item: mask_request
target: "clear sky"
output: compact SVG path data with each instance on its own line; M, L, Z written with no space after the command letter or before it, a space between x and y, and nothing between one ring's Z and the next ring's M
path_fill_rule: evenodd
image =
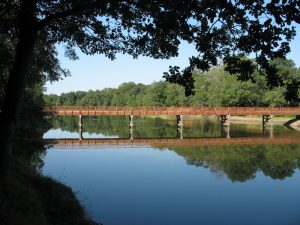
M62 45L58 47L59 53L59 57L62 67L70 70L72 76L64 78L58 82L51 83L46 83L46 93L59 94L72 91L83 91L101 89L108 87L116 88L122 83L131 81L138 83L150 84L154 81L162 80L163 72L168 71L169 66L180 66L182 69L188 65L188 58L193 55L196 55L193 47L185 43L180 46L179 52L179 56L168 60L157 60L145 57L140 57L137 59L132 59L132 57L127 55L117 55L117 58L113 62L102 55L87 56L83 54L79 53L79 60L75 61L71 61L64 57ZM300 24L297 27L297 35L290 45L291 47L291 52L287 57L296 63L296 67L300 67Z

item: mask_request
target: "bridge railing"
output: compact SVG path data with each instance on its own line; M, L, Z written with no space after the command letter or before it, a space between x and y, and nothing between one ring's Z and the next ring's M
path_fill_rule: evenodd
M59 115L111 115L230 115L234 116L253 115L261 116L264 115L300 115L300 107L179 107L141 106L52 106L50 107L45 107L43 112L49 112L55 113Z

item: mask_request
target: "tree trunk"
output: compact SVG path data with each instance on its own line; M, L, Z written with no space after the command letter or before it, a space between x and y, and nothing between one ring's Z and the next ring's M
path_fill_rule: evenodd
M21 106L26 84L26 76L27 76L33 54L35 41L37 34L37 27L35 15L36 7L36 0L23 0L21 6L18 20L19 38L16 50L15 59L13 66L10 73L5 93L5 97L1 108L0 121L0 169L5 172L8 167L12 150L17 122L20 114Z

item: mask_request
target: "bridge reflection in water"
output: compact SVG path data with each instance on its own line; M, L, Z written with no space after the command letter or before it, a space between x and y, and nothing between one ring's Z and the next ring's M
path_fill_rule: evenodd
M280 144L300 144L300 138L297 138L297 136L280 136L271 138L269 137L250 137L228 138L186 138L182 139L174 138L151 138L129 139L122 138L96 139L47 139L48 143L53 145L54 148L94 148L117 147L157 147L190 147L205 146L228 145L248 145L271 144L275 145Z
M177 129L177 137L171 138L134 138L134 128L130 126L128 138L83 138L83 128L79 126L79 138L66 138L60 139L58 138L46 139L49 144L53 145L54 148L93 148L116 147L186 147L208 146L225 145L247 145L270 144L300 144L300 134L287 135L281 136L283 135L273 136L273 126L262 127L262 133L257 136L245 137L230 137L230 126L221 126L221 137L207 137L203 138L195 137L183 137L183 129Z

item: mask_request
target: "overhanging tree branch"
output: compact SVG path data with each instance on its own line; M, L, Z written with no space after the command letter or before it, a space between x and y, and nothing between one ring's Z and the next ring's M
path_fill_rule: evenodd
M90 3L86 3L85 1L81 1L81 3L75 7L68 10L59 12L54 14L51 14L47 16L43 19L39 21L38 26L41 28L46 26L58 19L62 19L66 18L70 16L77 16L83 12L84 10L84 8L88 8L95 7L99 6L100 1L98 1Z

